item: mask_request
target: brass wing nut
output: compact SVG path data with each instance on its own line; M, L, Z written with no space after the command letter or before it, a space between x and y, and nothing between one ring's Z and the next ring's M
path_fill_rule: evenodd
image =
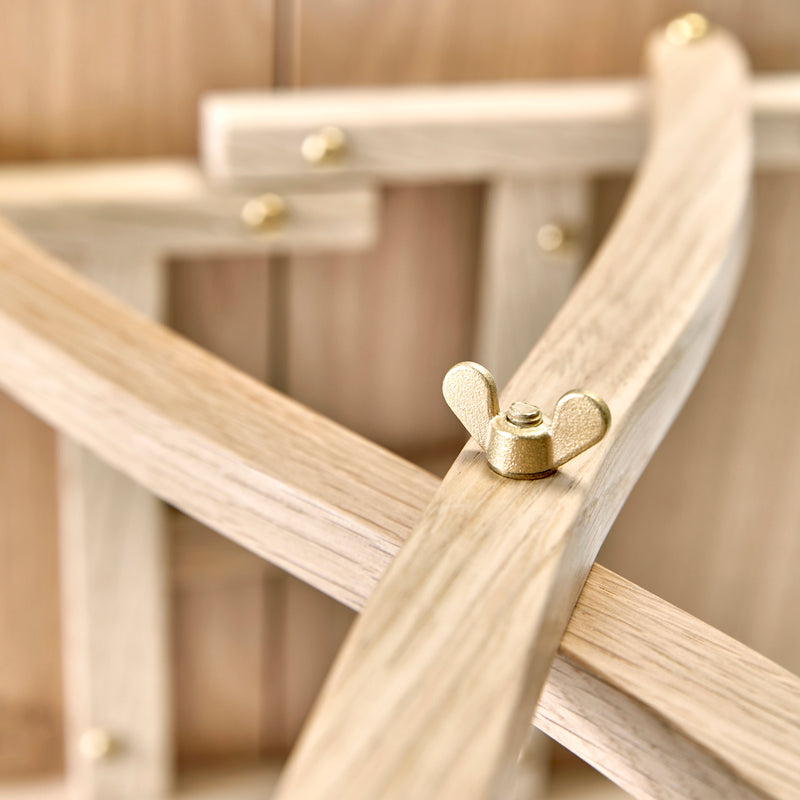
M610 425L611 415L607 404L595 395L581 391L571 391L562 396L556 405L552 420L548 419L537 407L525 402L514 402L505 413L500 413L496 384L491 374L482 366L473 362L461 362L449 370L444 379L443 392L446 402L471 435L485 451L490 467L501 476L518 479L538 479L551 475L562 465L603 439Z

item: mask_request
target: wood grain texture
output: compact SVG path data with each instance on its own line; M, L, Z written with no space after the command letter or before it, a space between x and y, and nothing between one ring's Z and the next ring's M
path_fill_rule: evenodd
M800 328L795 299L800 291L800 275L796 267L800 232L796 223L800 202L800 176L760 176L755 183L753 238L755 244L727 328L698 386L616 522L601 556L604 563L795 672L800 672L800 638L795 611L800 605L800 581L796 578L800 556L797 487L800 483L800 456L797 445L800 432L795 400L800 382L800 361L797 356ZM647 519L647 536L636 532ZM742 420L757 420L759 425L741 424Z
M390 189L384 194L380 225L381 237L374 251L360 255L343 254L325 258L292 258L288 276L287 391L291 396L373 440L402 453L440 446L461 439L460 427L441 400L439 387L443 373L456 361L469 357L481 212L480 194L475 190L456 195L447 187Z
M366 89L313 90L286 92L238 92L211 95L202 102L202 158L206 171L216 179L243 185L271 180L291 185L330 186L368 180L396 183L431 181L473 181L515 176L590 175L629 172L639 163L646 145L647 85L637 80L589 81L585 80ZM800 144L796 132L800 119L800 78L793 74L756 77L750 90L754 116L756 164L769 168L796 168L800 165ZM300 148L306 134L332 124L344 130L348 148L335 163L320 165L306 162Z
M167 551L162 505L157 498L77 444L60 437L59 512L67 772L67 780L76 798L112 800L163 794L170 790L173 776L172 730L169 697L169 605ZM80 267L81 273L150 318L161 319L164 312L163 269L147 247L107 248L89 249ZM110 735L115 751L106 758L91 760L80 752L81 734L96 727Z
M273 73L273 3L269 0L215 0L199 5L191 0L110 0L98 6L78 0L0 0L0 66L4 75L14 77L0 94L0 156L3 160L84 158L91 159L150 156L186 156L197 151L197 98L210 89L271 86ZM62 727L54 440L52 430L4 397L0 411L4 458L0 459L0 535L3 551L14 558L2 561L8 571L0 575L0 695L3 703L0 775L24 771L55 771L62 767ZM82 250L70 245L70 260L81 261Z
M510 178L495 181L489 186L485 212L482 268L480 280L475 342L476 360L490 370L499 387L503 387L562 306L579 277L586 263L591 232L591 193L587 181L565 178L527 180ZM546 224L555 224L574 236L574 241L566 241L561 252L545 252L537 240L539 229Z
M304 460L303 484L311 488L312 506L322 516L319 530L324 533L327 550L310 548L295 526L288 527L291 545L306 567L312 566L317 581L326 583L337 598L361 607L436 489L436 479L371 445L369 462L360 457L360 449L368 446L340 429L330 443L342 471L321 481L312 460ZM585 624L592 617L575 613L570 628L578 640L590 643L583 650L586 655L567 664L559 654L539 707L540 718L555 720L567 715L582 718L581 694L586 691L601 697L608 685L633 687L632 701L637 702L638 690L627 674L628 665L655 659L669 672L674 660L663 619L675 619L689 640L714 643L714 637L706 637L706 627L679 611L663 609L657 612L654 620L625 607L619 633L596 635L594 626ZM98 303L106 314L79 315L87 329L83 349L99 349L95 365L112 372L117 360L105 351L104 341L120 342L113 335L112 319L129 333L122 340L142 344L153 337L152 326L55 267L44 257L5 235L5 246L13 251L39 277L22 296L27 298L29 320L54 320L68 323L70 328L50 330L53 349L64 348L73 323L62 315L73 303L85 310ZM741 686L717 681L724 701L706 710L712 715L711 728L716 728L715 712L730 720L731 708L738 709L739 731L733 761L731 752L722 752L716 763L722 775L741 774L741 759L760 758L764 741L773 741L779 749L800 741L799 734L782 735L784 729L771 723L800 697L799 679L780 673L788 691L772 703L773 690L753 696L753 706L741 706ZM270 436L254 432L249 409L254 398L262 409L277 405L281 415L284 402L267 389L238 376L231 368L212 360L214 374L204 374L205 389L192 392L192 405L211 418L223 407L230 425L206 428L205 449L198 456L201 462L220 447L229 449L235 429L240 426L243 442L257 441L266 449ZM138 459L126 458L127 468L135 468L153 490L165 489L163 451L135 435L142 418L117 417L111 428L120 435L98 436L98 429L107 428L108 418L101 422L103 409L108 410L109 395L95 392L78 399L70 389L68 369L52 370L52 357L32 364L33 373L40 378L52 374L67 392L49 392L50 400L56 398L60 408L49 408L64 424L73 425L76 411L70 408L70 397L79 404L94 399L88 423L84 421L84 436L95 436L94 444L108 456L117 451L108 441L132 439L138 450ZM648 715L646 701L637 706L643 715L636 729L636 752L654 753L664 742L665 723L674 735L665 741L672 742L679 757L669 759L679 772L691 771L694 759L683 757L697 747L705 754L709 739L694 744L681 733L693 725L683 717L697 715L692 699L697 691L696 673L681 673L687 681L655 683L656 693L672 695L671 699L662 696L658 713ZM284 510L286 495L262 493L251 472L249 482L226 487L218 485L209 495L208 518L222 533L253 548L251 524L242 525L242 512L250 516L255 507L276 520L291 520L293 512ZM628 706L610 703L599 708L605 716L594 721L603 729L602 741L571 736L569 742L578 754L588 759L596 758L599 746L639 774L639 785L652 788L651 795L642 790L639 796L664 798L650 782L650 759L632 758ZM194 360L200 354L164 331L158 337L162 348L150 358L126 358L126 369L118 378L140 367L151 382L160 369L166 371L160 384L169 385L176 359L188 356L195 369L205 362ZM578 604L602 608L607 606L603 571L596 568L587 581ZM359 570L348 584L340 580L336 551L355 563L363 562L373 568ZM342 497L358 495L361 508L343 508L335 515L325 509L334 489ZM735 650L744 671L765 669L762 659L741 647ZM360 514L362 506L379 506L395 519L389 529L381 519L367 519ZM625 643L618 657L603 657L603 670L595 668L592 656L595 647L608 653L616 642ZM256 535L266 537L258 546L264 554L275 550L275 543L267 541L268 536L287 537L279 528L261 529ZM703 650L709 662L724 669L731 648ZM173 465L180 475L171 485L182 483L194 459L183 458ZM9 267L0 271L3 281L1 297L8 304L14 282L9 280ZM789 748L787 780L800 773L794 766L797 757ZM800 722L792 712L785 720L796 731ZM130 395L147 383L145 379L124 390ZM229 467L241 457L235 453L222 459ZM0 375L6 375L8 353L1 349L4 367ZM305 434L301 428L295 434L298 447ZM359 468L364 462L372 465L365 474ZM225 392L232 386L250 391ZM347 526L361 534L355 537L347 532ZM41 399L42 393L34 390L30 397ZM34 356L34 348L27 347L26 357ZM628 586L626 592L635 596L638 590ZM662 713L665 707L671 715L666 721ZM105 339L91 333L102 329ZM550 731L557 734L557 726L550 722ZM642 699L653 695L651 685ZM741 744L749 735L753 745ZM41 289L49 283L53 294ZM651 598L656 607L667 605ZM197 424L195 416L184 423ZM8 306L1 319L8 320ZM606 623L614 626L612 613Z
M111 0L98 7L75 0L35 0L26 4L5 0L2 5L3 26L0 35L0 64L4 73L19 76L3 95L1 150L6 159L83 158L189 154L196 148L196 104L201 93L210 89L270 86L274 59L272 43L273 5L272 0L231 0L204 3L201 13L193 0L172 0L167 6L159 0Z
M548 409L569 386L589 387L608 402L615 420L604 441L547 481L510 482L492 474L476 444L468 444L351 632L282 779L278 796L300 798L433 796L460 798L496 796L508 779L559 640L582 585L611 523L698 377L725 319L737 284L751 164L748 94L743 54L728 35L719 30L691 48L674 47L655 35L648 50L653 70L653 138L635 188L618 223L587 274L510 383L504 400L535 398Z
M55 768L62 763L63 747L61 702L62 697L59 606L57 601L58 573L57 509L55 499L55 471L46 467L54 461L54 437L48 428L4 394L0 394L0 576L0 720L0 775L19 775L38 771L45 765ZM51 593L43 587L54 587Z
M82 259L83 252L101 247L149 249L155 259L170 255L191 256L233 256L363 250L373 245L376 234L377 198L374 192L360 186L344 192L323 193L291 192L282 194L287 210L284 221L270 230L251 230L240 219L242 207L254 195L210 186L197 165L187 160L132 160L128 161L7 166L0 168L0 210L50 251Z

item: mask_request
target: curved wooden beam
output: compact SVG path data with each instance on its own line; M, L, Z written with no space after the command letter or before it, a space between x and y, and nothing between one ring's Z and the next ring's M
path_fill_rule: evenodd
M526 399L551 410L564 391L580 386L605 399L615 420L605 440L548 479L522 482L504 479L491 472L475 442L467 445L350 633L282 779L277 796L294 800L366 800L420 797L466 800L499 796L510 777L529 722L574 605L609 527L700 373L727 314L738 280L752 157L747 71L741 50L727 34L719 30L691 46L672 46L659 35L649 46L653 85L653 140L623 214L582 281L510 383L504 402Z

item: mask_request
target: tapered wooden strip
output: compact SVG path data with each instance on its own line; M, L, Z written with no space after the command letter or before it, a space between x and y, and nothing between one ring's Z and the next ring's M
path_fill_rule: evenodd
M593 391L607 401L614 420L605 440L546 480L518 483L493 474L474 442L465 448L348 638L282 781L279 797L308 800L427 797L468 799L495 797L506 784L569 615L598 550L617 512L696 380L724 321L738 278L751 157L746 69L739 48L725 33L718 31L691 47L674 47L659 37L651 43L654 138L626 210L589 271L512 380L504 400L525 399L551 409L562 392L578 386Z
M210 94L204 99L202 118L203 159L206 169L217 179L236 182L292 181L300 185L321 186L367 179L396 181L495 179L501 177L607 174L632 171L638 164L645 148L648 87L639 80L562 80L530 83L295 90L291 92L231 92ZM754 115L756 164L767 169L797 168L800 163L800 138L796 135L800 112L800 78L794 74L772 74L755 77L750 92ZM301 155L303 137L325 125L341 126L350 144L343 158L329 165L306 164Z

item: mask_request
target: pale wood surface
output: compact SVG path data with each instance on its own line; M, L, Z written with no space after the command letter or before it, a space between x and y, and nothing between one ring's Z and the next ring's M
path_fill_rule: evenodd
M165 793L171 788L173 759L168 646L169 604L167 557L163 510L159 499L85 449L63 437L60 442L59 499L60 552L65 696L67 781L74 796L86 800L112 800ZM164 313L163 268L149 250L134 247L106 249L92 245L80 267L82 273L150 318L161 319ZM116 751L108 758L92 761L79 752L81 734L96 727L110 735Z
M593 570L596 592L585 591L574 613L537 712L536 724L567 747L580 751L583 758L637 798L796 798L800 791L800 679L739 643L599 566ZM599 681L579 680L577 672L591 662ZM658 632L659 644L641 647L639 637L645 631ZM613 723L605 711L612 706L620 724ZM559 686L569 687L570 700L559 694Z
M282 764L278 761L271 763L225 768L188 770L179 776L178 784L173 797L177 800L266 800L273 795ZM576 775L569 773L557 774L551 782L548 797L552 800L624 800L628 795L598 774ZM54 778L0 784L0 800L68 800L62 781ZM144 797L140 800L163 800L155 797Z
M588 183L579 179L559 178L526 180L509 178L493 182L489 187L485 210L482 271L479 287L475 347L478 361L490 370L499 387L503 387L564 303L585 266L591 234L591 194ZM537 241L537 233L544 224L557 224L572 232L577 240L565 243L563 252L544 252Z
M376 233L377 196L367 188L354 188L345 192L320 193L294 192L283 195L288 209L283 223L267 231L252 231L243 224L239 213L251 194L210 187L197 165L187 160L135 160L114 162L3 166L0 170L0 210L50 250L80 261L82 251L99 246L149 248L156 258L166 255L230 256L362 250L374 244Z
M370 446L373 468L364 474L358 469L360 443L341 429L330 442L344 470L335 478L339 495L359 494L363 505L380 505L395 518L391 529L381 528L381 522L365 519L359 510L343 508L337 515L324 514L323 527L329 551L309 550L305 541L295 535L291 543L299 558L307 558L306 566L313 566L319 582L325 581L340 600L352 600L353 592L359 598L367 597L434 491L437 481L419 470L405 465L384 451ZM617 657L603 658L603 670L595 670L591 659L572 661L568 670L563 655L558 658L540 705L540 713L543 718L557 719L567 711L572 698L587 690L599 696L608 691L607 685L631 687L632 683L626 672L628 664L662 658L662 669L672 670L674 656L663 642L666 631L662 620L679 618L689 641L706 641L705 627L682 612L662 610L655 613L655 619L634 613L626 607L619 634L604 635L596 641L593 625L580 624L587 618L576 612L571 628L576 637L607 652L615 642L624 642L625 648ZM224 408L234 427L209 429L205 447L210 448L201 459L231 443L231 433L239 424L247 442L253 438L252 419L248 416L253 396L263 397L262 410L276 399L273 393L240 377L230 368L212 361L216 375L206 374L206 391L193 394L193 406L212 417L220 407ZM779 713L790 708L800 694L800 685L796 679L769 666L766 672L782 676L780 682L788 688L773 705L766 701L773 691L754 697L753 707L741 707L739 684L717 681L725 701L707 710L730 718L730 709L739 709L740 733L754 737L751 747L736 743L735 754L740 761L750 754L757 759L764 750L760 742L780 735L774 746L781 748L800 740L798 735L782 736L782 728L773 724L776 706ZM256 493L245 484L233 487L233 492L220 485L211 495L207 511L213 510L213 522L219 530L238 541L255 546L247 537L252 525L242 526L239 508L252 510L255 506L276 519L287 519L283 504L287 496L277 494L275 500L260 492L258 484L252 484ZM55 296L33 319L58 319L60 306L80 296L79 308L91 308L90 298L110 307L111 316L132 332L129 341L142 343L149 339L152 326L109 301L100 301L95 291L69 280L57 270L48 280L54 281ZM690 726L682 717L696 714L694 703L685 699L695 697L696 675L691 670L683 683L656 683L657 693L669 693L673 699L662 697L659 709L667 708L672 715L668 727L676 733L672 741L678 754L689 752L695 745L680 734ZM640 785L648 786L649 760L630 760L630 732L627 706L608 704L601 709L604 714L602 746L640 771ZM637 751L650 752L664 744L664 717L660 714L644 718L648 723L636 727ZM603 571L596 567L585 587L579 605L606 607L602 597L621 579L604 577ZM150 464L142 472L151 487L160 491L164 487L161 449L152 450L146 441L140 440L140 463ZM169 370L178 356L173 347L184 356L195 352L164 332L167 348L149 362L150 381L161 364ZM362 570L355 576L356 586L338 580L339 566L333 556L332 546L356 562L372 563L378 570ZM305 462L305 484L313 486L313 505L323 510L333 488L314 477L316 466L311 460ZM765 670L763 659L741 647L734 649L745 670ZM87 427L96 432L107 425L98 423L102 409L108 410L107 398L100 396ZM718 650L703 651L710 663L723 667L730 653L730 645ZM581 739L569 741L581 756L592 759L591 741ZM250 391L219 399L230 385L247 386ZM113 332L108 315L103 321L102 315L97 324L104 325L106 339ZM723 775L731 773L729 758L716 762ZM575 702L569 712L577 718L582 716L580 702ZM185 454L176 467L183 476L188 465ZM264 554L274 549L274 544L264 540L259 547ZM100 338L88 334L85 346L96 347ZM5 283L1 296L7 304L12 283ZM65 421L74 416L67 405L62 405L59 415L63 413ZM67 337L54 332L54 342L63 347ZM42 259L24 247L20 257ZM128 358L127 370L136 370L138 358ZM254 434L261 445L267 447L270 437ZM343 526L358 530L361 536L353 539ZM405 490L411 475L415 475L413 492ZM799 773L790 760L788 778ZM797 727L798 721L790 712L787 724ZM694 762L677 759L679 770ZM36 290L27 294L36 309ZM49 370L37 370L33 372L41 379ZM296 435L298 446L305 434L300 429ZM55 373L63 382L68 372L63 371ZM374 474L380 479L365 482L365 477ZM226 463L235 463L237 455L227 457ZM259 535L276 535L274 528ZM701 748L715 742L707 737ZM45 276L50 268L40 261ZM626 593L636 595L636 590L628 586ZM742 766L738 762L733 770L737 775ZM61 393L60 400L69 400L70 395ZM635 629L633 634L622 632L631 626ZM102 448L103 436L94 443ZM666 605L653 599L657 608ZM7 280L8 269L0 273ZM196 424L198 419L193 418L187 423ZM222 385L215 392L216 381ZM584 652L594 652L590 645ZM131 458L128 468L136 463ZM197 368L201 362L191 361ZM117 424L126 424L124 417Z
M319 186L368 179L392 182L456 181L559 174L589 175L631 171L640 160L646 144L646 114L649 103L645 84L632 80L607 81L555 81L536 84L498 84L371 89L310 90L302 92L244 92L213 95L203 100L203 166L217 180L244 183L267 179ZM797 168L800 164L800 143L795 132L800 121L800 79L794 74L757 78L750 89L754 115L756 164L771 168ZM347 152L334 163L322 166L305 162L300 151L304 136L328 124L340 127L347 136Z
M588 387L608 402L614 421L604 441L546 481L508 482L490 471L477 444L469 443L349 635L282 778L278 796L296 798L437 796L459 798L496 796L507 780L519 751L526 726L575 601L613 519L696 381L725 319L737 284L751 165L750 111L743 54L727 34L717 31L691 48L674 47L657 35L651 40L653 137L638 180L621 217L585 277L512 380L503 399L535 399L549 409L570 386Z
M797 268L800 177L770 175L755 180L753 250L727 328L691 398L622 511L600 557L603 563L680 607L705 620L796 673L800 672L800 632L795 611L800 607L800 530L797 488L800 484L800 421L795 410L800 377L800 320L795 299L800 295L800 273Z
M480 233L480 197L473 191L455 197L447 186L423 189L396 189L385 192L380 225L381 236L375 251L362 254L344 254L326 258L292 258L288 273L287 368L286 389L289 395L369 438L404 454L413 454L462 441L461 427L441 400L440 387L443 374L454 363L469 356L477 249ZM420 234L428 229L432 238Z

